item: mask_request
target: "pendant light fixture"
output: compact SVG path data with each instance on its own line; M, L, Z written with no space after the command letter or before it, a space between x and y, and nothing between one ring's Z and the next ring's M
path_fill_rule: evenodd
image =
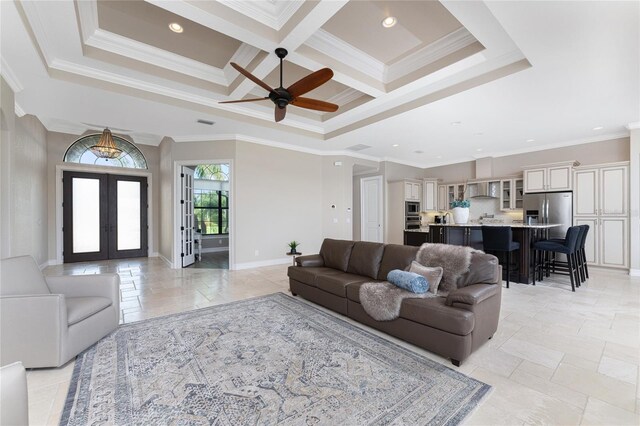
M108 128L105 128L99 140L98 144L90 147L91 152L100 158L111 159L117 158L122 154L122 150L116 147L111 132Z

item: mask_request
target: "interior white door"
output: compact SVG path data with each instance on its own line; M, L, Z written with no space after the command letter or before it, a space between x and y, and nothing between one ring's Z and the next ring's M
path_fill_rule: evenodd
M182 214L181 217L181 249L182 267L189 266L195 262L194 238L195 229L194 214L194 170L186 167L182 167L181 176L181 182L182 188L180 201Z
M383 243L383 228L382 224L383 218L383 206L382 179L381 175L376 177L364 178L361 181L361 240L366 241Z

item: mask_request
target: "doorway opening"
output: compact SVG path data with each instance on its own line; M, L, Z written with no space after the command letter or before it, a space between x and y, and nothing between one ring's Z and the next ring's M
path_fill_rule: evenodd
M63 263L139 257L146 257L148 253L148 195L147 177L73 171L63 171Z
M229 269L230 207L230 163L212 163L182 166L181 177L181 187L182 191L180 228L181 234L181 251L182 267L218 269Z

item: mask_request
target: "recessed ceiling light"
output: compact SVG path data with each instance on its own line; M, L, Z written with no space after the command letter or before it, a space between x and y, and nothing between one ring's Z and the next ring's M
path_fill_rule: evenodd
M478 152L480 152L484 149L480 148L477 148L476 151Z
M458 126L462 124L460 121L456 121L449 123L453 126Z
M176 33L181 33L185 30L183 28L179 23L173 22L174 23L170 23L169 26L170 30Z
M400 145L398 144L393 144L392 147L397 147Z
M439 155L435 157L438 159L441 159L442 157L443 156Z
M531 142L535 142L535 139L528 139L525 141L530 143Z
M392 16L387 16L389 17L384 18L382 22L382 26L386 28L390 28L397 24L397 20L396 18Z
M593 130L595 131L600 130L601 130L605 127L601 126L597 126L592 129Z

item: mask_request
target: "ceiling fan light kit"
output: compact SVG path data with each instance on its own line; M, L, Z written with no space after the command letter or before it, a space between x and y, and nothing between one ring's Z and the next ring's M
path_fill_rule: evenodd
M329 81L333 76L333 71L327 67L306 76L287 88L283 88L283 59L287 56L288 52L285 48L276 48L275 53L280 60L280 86L274 89L235 63L230 63L237 71L261 87L269 92L268 97L230 101L224 101L218 103L236 103L261 101L269 99L274 103L275 107L274 115L276 123L285 118L286 113L286 109L289 104L303 108L326 112L334 112L338 110L338 105L323 101L310 98L301 97L301 95L311 91Z

